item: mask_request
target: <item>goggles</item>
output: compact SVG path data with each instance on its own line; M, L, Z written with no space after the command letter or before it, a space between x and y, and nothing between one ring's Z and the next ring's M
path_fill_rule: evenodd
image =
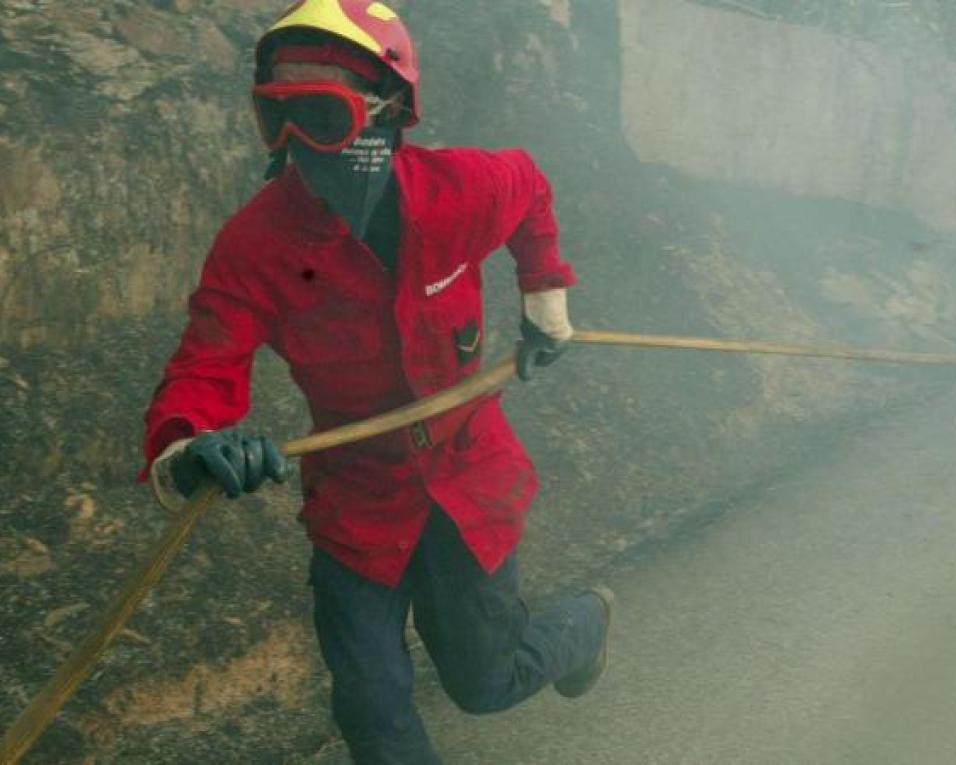
M395 103L394 99L384 99L371 95L361 94L344 84L332 81L315 82L272 82L254 86L253 99L262 138L270 151L275 151L285 146L290 136L294 136L314 150L324 152L337 152L352 144L370 120Z

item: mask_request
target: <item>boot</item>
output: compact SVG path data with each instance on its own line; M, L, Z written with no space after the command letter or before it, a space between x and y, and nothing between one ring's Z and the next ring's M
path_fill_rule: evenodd
M602 586L594 586L583 594L598 598L602 604L605 618L602 644L595 658L585 666L572 672L554 683L555 690L561 695L567 698L576 698L585 694L593 688L607 668L608 662L608 638L612 612L612 607L615 597L613 593L609 588Z

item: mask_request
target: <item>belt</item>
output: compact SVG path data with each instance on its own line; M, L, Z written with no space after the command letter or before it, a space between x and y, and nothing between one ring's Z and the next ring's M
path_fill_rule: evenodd
M452 438L457 434L476 410L487 401L488 396L480 396L475 399L448 411L414 423L401 429L372 437L356 443L357 448L392 455L404 455L431 449Z
M471 416L486 400L486 396L479 397L446 412L412 424L405 429L413 451L431 448L455 436Z

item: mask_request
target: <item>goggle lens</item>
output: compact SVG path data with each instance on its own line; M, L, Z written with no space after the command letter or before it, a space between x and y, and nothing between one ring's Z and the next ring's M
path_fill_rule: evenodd
M340 144L347 139L355 127L352 110L347 102L338 97L329 95L305 95L289 99L283 105L284 119L296 125L317 144L331 146Z

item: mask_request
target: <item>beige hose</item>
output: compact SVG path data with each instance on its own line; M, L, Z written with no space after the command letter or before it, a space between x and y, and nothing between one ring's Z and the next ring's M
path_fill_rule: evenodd
M170 522L142 565L131 575L125 586L89 634L34 697L0 741L0 765L15 765L43 732L53 718L92 670L98 660L120 632L138 605L166 570L201 518L221 493L218 487L209 482L188 502L183 511ZM515 359L509 357L453 387L386 414L285 444L282 451L288 456L296 456L360 440L404 427L449 410L504 385L515 373ZM956 364L956 354L935 354L783 345L771 343L595 331L577 331L573 339L578 343L808 356L842 359L907 363Z
M0 764L13 765L19 761L92 670L99 658L113 642L146 594L159 580L204 514L221 493L219 487L210 482L204 485L176 517L170 521L159 540L151 549L145 561L129 578L126 584L92 630L35 696L0 740ZM448 410L502 386L515 374L514 358L507 358L453 387L384 415L285 444L282 451L289 456L296 456L364 439L406 426Z
M956 354L903 352L835 347L823 347L779 344L760 341L724 340L679 336L657 335L604 331L576 331L573 338L575 342L590 344L605 344L660 348L782 355L896 363L921 364L956 364Z
M88 676L98 659L120 633L142 599L161 577L192 532L195 526L220 493L219 487L211 482L202 487L180 515L176 516L167 526L147 558L128 579L123 589L114 600L93 629L34 697L0 741L0 764L9 765L17 763L43 731L59 710Z

